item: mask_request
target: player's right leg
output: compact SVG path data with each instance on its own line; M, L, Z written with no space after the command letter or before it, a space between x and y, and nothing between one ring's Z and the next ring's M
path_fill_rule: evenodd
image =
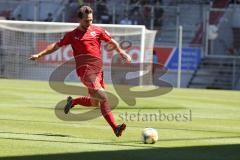
M73 101L72 97L70 95L67 99L67 102L64 108L64 113L67 114L68 114L69 110L74 106L72 101Z
M73 99L70 95L67 99L67 102L64 108L64 113L67 114L69 113L70 109L74 107L75 105L79 105L89 107L99 107L100 105L99 100L97 99L91 98L90 94L89 96L80 96L76 98ZM94 84L95 86L96 77L97 76L93 74L92 76L85 76L81 77L80 76L81 80L86 87L91 88L101 88L101 85L92 87ZM90 88L89 90L91 90Z
M89 96L81 96L74 99L70 96L67 98L67 102L64 108L64 113L67 114L69 113L70 109L74 107L75 105L79 105L89 107L94 106L92 107L97 107L99 106L99 102L98 100L94 100Z

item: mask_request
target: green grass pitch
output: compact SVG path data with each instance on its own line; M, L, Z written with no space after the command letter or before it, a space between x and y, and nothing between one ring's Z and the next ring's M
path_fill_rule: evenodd
M139 98L135 107L130 107L120 100L119 106L113 112L118 123L122 122L123 117L128 127L121 138L115 137L111 129L102 117L87 121L63 121L57 118L54 112L55 104L69 96L54 92L45 81L10 80L0 79L0 159L7 160L18 160L39 159L48 160L52 159L65 160L72 159L125 160L143 160L147 159L178 160L235 160L240 159L240 92L234 91L209 90L193 89L174 89L167 94L158 97L146 98ZM141 143L141 131L146 127L151 127L156 128L159 134L159 140L155 145ZM167 119L150 119L150 114L158 114L160 113L168 115L185 115L185 118L181 117L177 120ZM74 113L83 112L87 110L80 106L73 110ZM114 93L112 86L107 86L107 89ZM126 118L126 113L129 116L133 115L131 120ZM137 113L141 115L136 118Z

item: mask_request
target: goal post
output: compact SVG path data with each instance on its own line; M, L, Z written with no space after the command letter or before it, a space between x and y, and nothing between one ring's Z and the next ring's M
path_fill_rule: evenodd
M178 28L178 42L177 40L178 44L178 69L177 73L178 71L177 76L177 88L181 88L181 79L182 63L182 43L183 31L183 27L180 25Z
M64 62L72 58L72 51L70 46L64 47L53 53L44 57L37 63L26 60L30 55L38 52L51 43L57 41L62 38L65 33L71 31L79 25L78 23L43 22L19 21L0 20L0 54L2 58L0 66L0 71L1 77L17 79L26 79L47 80L52 72L60 65ZM139 63L141 67L139 75L143 74L143 63L152 63L152 56L156 31L147 30L144 25L128 25L106 24L93 24L104 28L111 34L113 38L117 40L121 46L132 58L134 63ZM111 83L110 69L109 67L111 63L113 55L116 54L116 51L110 51L106 49L106 43L102 43L102 51L105 74L105 82ZM78 81L78 79L74 72L66 79L70 81ZM150 81L151 77L147 77L150 79L145 80L140 78L139 82L142 86ZM124 83L120 76L119 78L119 84ZM126 71L127 67L121 69Z

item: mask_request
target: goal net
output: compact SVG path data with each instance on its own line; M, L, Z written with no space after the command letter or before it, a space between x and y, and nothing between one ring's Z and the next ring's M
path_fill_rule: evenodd
M65 33L70 31L77 27L78 23L33 22L23 21L14 21L0 20L0 75L2 78L21 79L48 80L50 76L54 71L54 70L65 62L73 59L71 46L64 47L49 55L45 56L36 62L28 60L31 55L37 53L45 48L49 44L58 41L62 38ZM152 56L155 36L156 32L148 30L144 26L138 25L118 25L94 24L104 28L111 33L112 37L118 41L120 45L133 59L133 64L141 64L134 66L139 68L139 72L135 72L138 76L146 73L151 70ZM102 43L102 53L104 65L104 79L106 83L112 83L111 74L111 67L117 67L116 74L131 71L137 71L137 68L133 69L134 65L123 65L120 60L112 60L117 51L109 49L109 47L106 43ZM147 84L151 81L150 73L149 76L140 76L145 78L139 78L139 82L135 82L142 85ZM67 81L79 81L79 79L73 70L66 78ZM127 78L120 76L114 79L119 84L128 84ZM114 66L112 62L116 63Z

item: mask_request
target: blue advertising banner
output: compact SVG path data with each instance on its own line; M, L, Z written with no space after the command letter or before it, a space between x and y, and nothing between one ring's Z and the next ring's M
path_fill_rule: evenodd
M182 70L189 70L194 71L197 67L201 59L201 49L199 48L183 48L182 51ZM172 52L168 58L168 59L165 64L166 67L171 70L177 70L178 68L178 48L174 48Z

